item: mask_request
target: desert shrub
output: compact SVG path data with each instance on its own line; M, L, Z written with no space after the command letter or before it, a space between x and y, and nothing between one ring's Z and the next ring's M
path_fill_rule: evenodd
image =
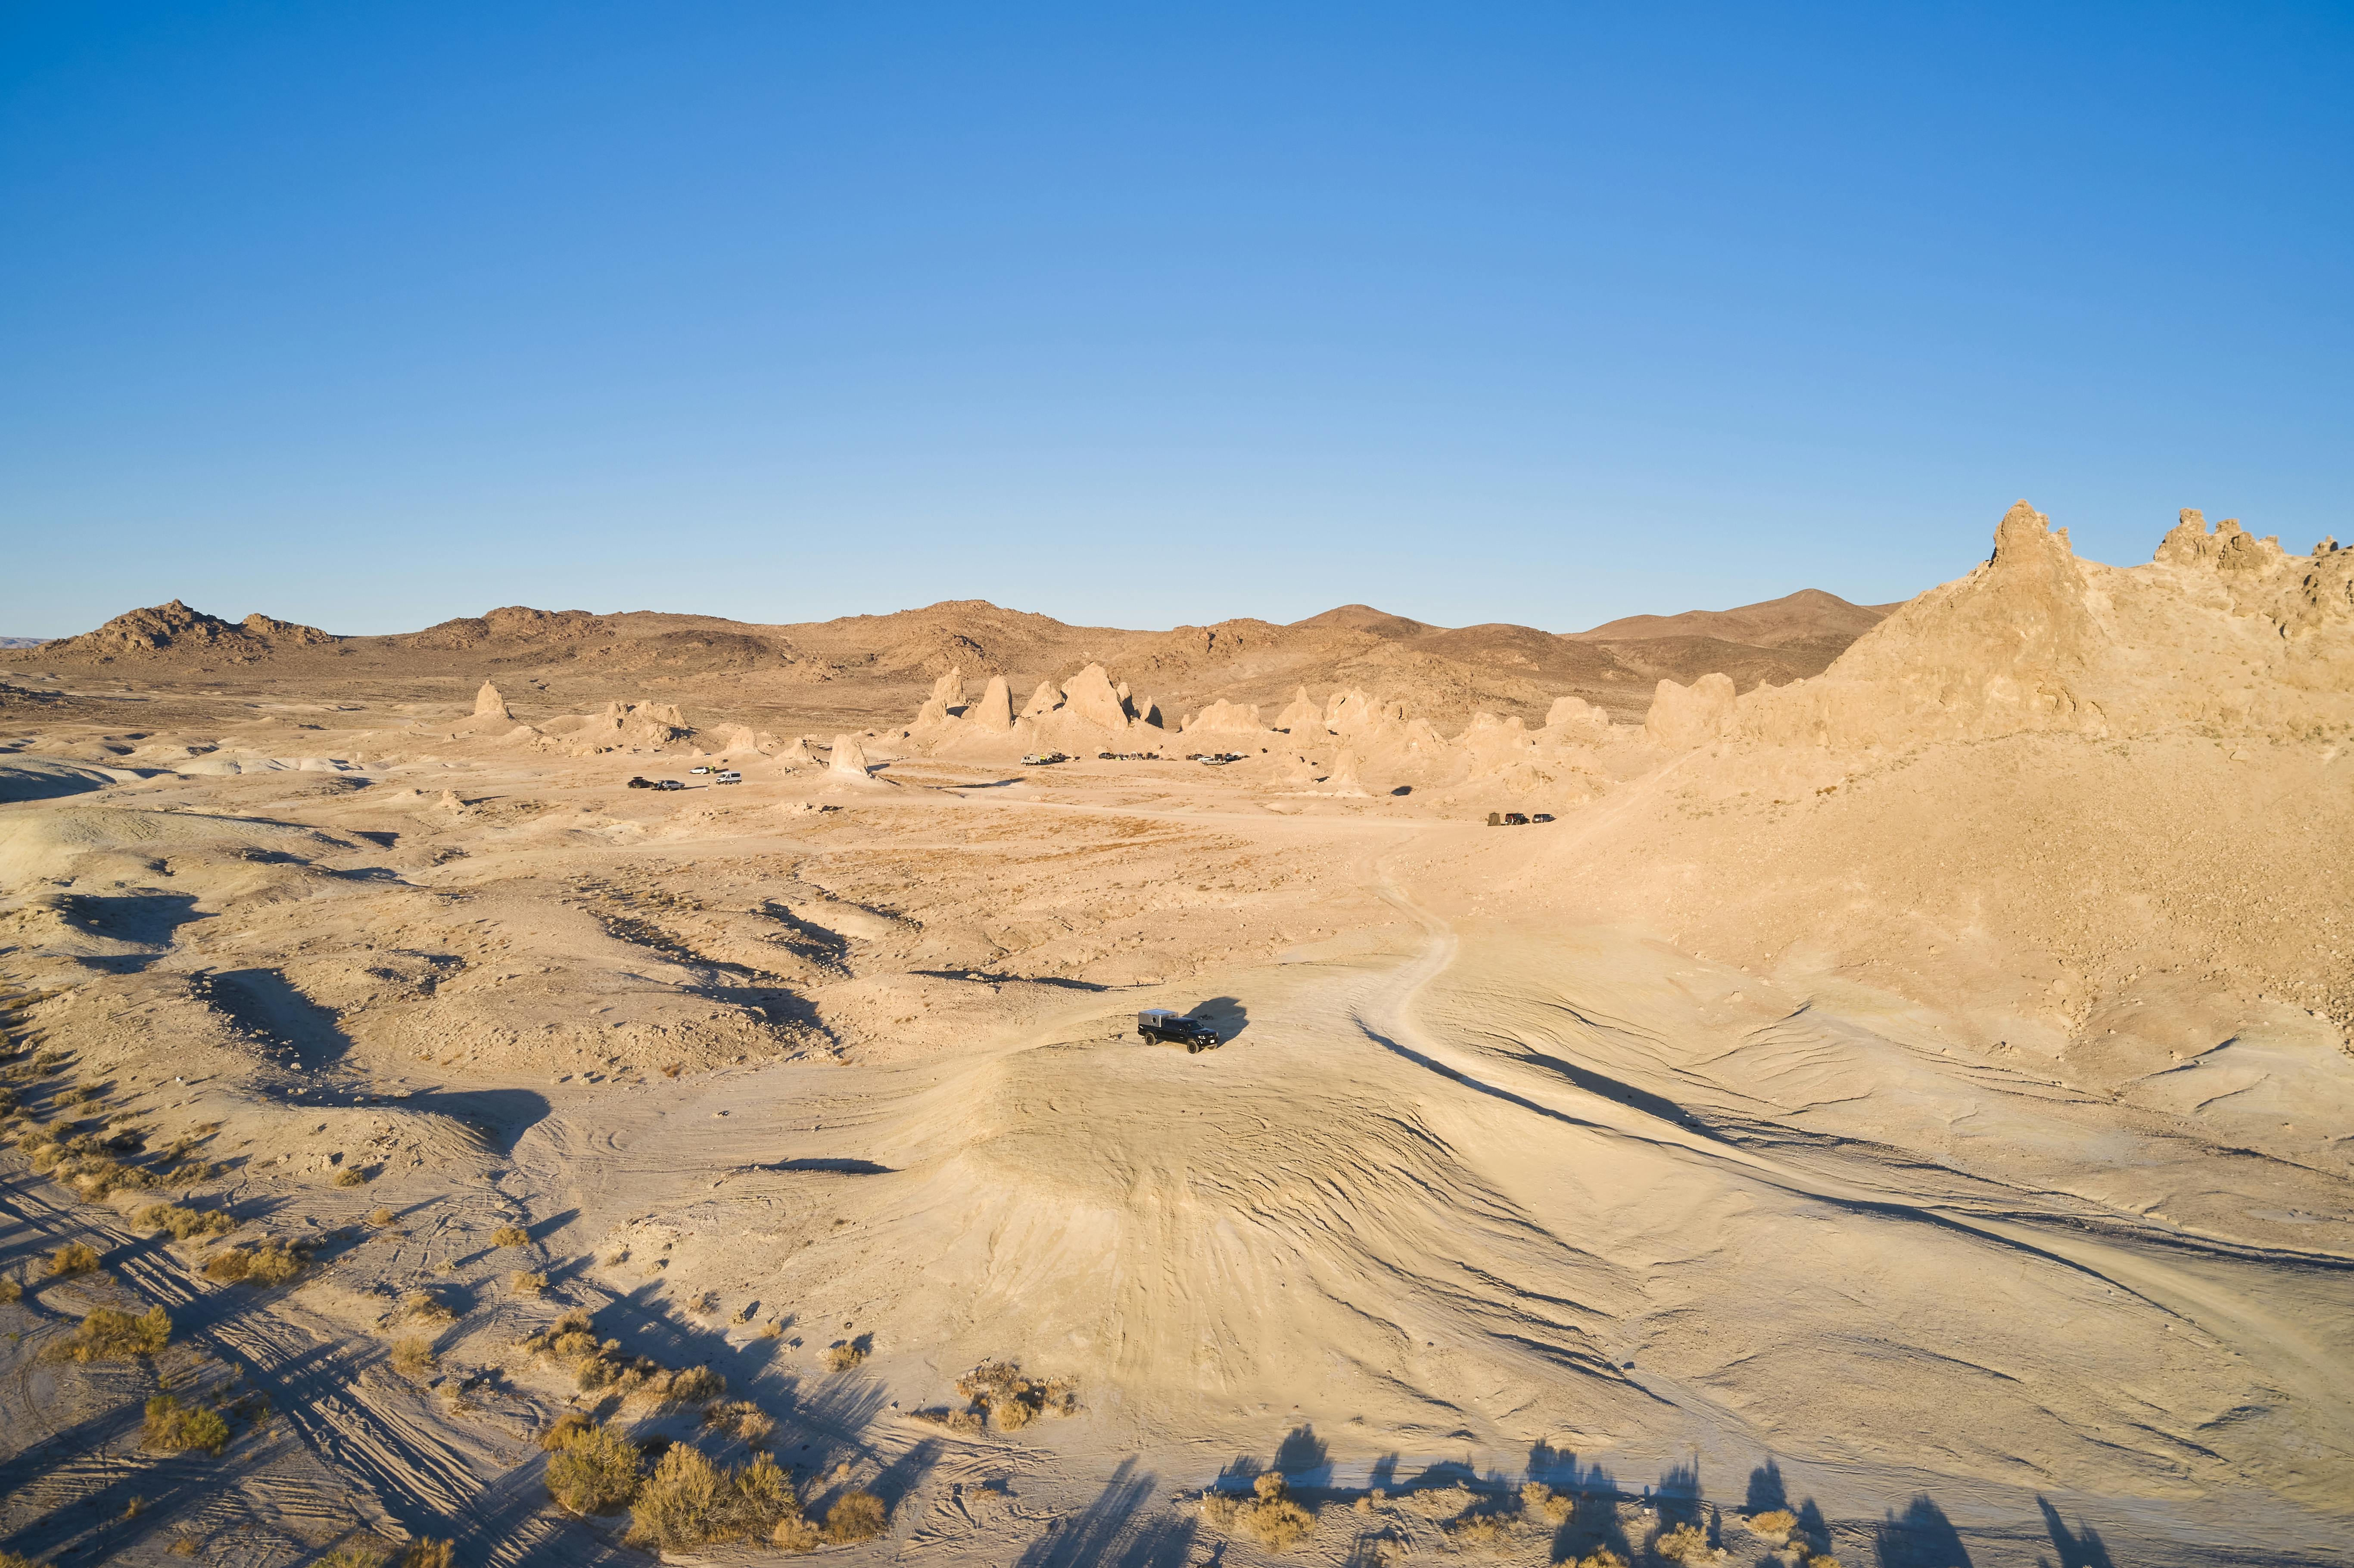
M1042 1383L1024 1375L1017 1363L998 1361L983 1363L956 1383L959 1391L971 1404L989 1414L1002 1430L1018 1430L1041 1414L1069 1415L1078 1409L1075 1385L1062 1379Z
M548 1282L545 1272L516 1270L510 1276L510 1288L514 1294L530 1296L539 1295L546 1289Z
M224 1212L201 1210L165 1202L148 1205L137 1216L140 1224L170 1232L175 1239L184 1241L197 1237L224 1234L235 1228L236 1222Z
M631 1502L640 1491L642 1471L638 1449L610 1425L586 1424L572 1433L547 1463L545 1478L555 1501L569 1511L581 1516L609 1513Z
M429 1340L420 1336L408 1336L397 1340L392 1347L390 1359L395 1370L406 1376L415 1378L426 1376L438 1370L439 1363Z
M1628 1568L1627 1562L1606 1546L1597 1546L1594 1552L1583 1557L1566 1562L1564 1568Z
M14 1303L21 1299L23 1288L20 1283L13 1277L0 1277L0 1304Z
M408 1291L400 1299L398 1314L401 1321L446 1324L456 1320L458 1314L448 1303L432 1291L419 1288Z
M1772 1510L1750 1515L1745 1521L1750 1531L1771 1541L1786 1540L1798 1523L1795 1515L1787 1510Z
M875 1539L885 1533L888 1525L888 1510L878 1497L859 1489L844 1492L827 1511L822 1537L831 1543L843 1544Z
M1494 1512L1468 1513L1449 1522L1443 1529L1449 1542L1459 1549L1498 1549L1508 1541L1511 1533L1510 1520L1506 1516Z
M854 1341L837 1341L822 1351L822 1358L830 1372L841 1372L854 1369L865 1360L868 1352L864 1347Z
M969 1436L981 1434L985 1428L981 1412L971 1408L955 1409L943 1406L918 1410L912 1413L914 1419L939 1425L952 1432Z
M493 1232L492 1242L493 1246L501 1248L521 1247L530 1243L529 1234L519 1226L509 1224L501 1226Z
M0 1568L43 1568L43 1564L13 1551L0 1550Z
M556 1452L568 1446L572 1439L593 1425L583 1412L567 1410L539 1436L539 1446L544 1451Z
M170 1317L163 1307L155 1306L141 1316L110 1308L96 1308L86 1317L67 1348L67 1354L76 1361L126 1360L157 1353L168 1344L172 1326Z
M726 1378L706 1366L681 1370L670 1376L667 1385L652 1391L660 1403L667 1404L704 1404L720 1398L726 1393Z
M1283 1551L1307 1538L1314 1530L1314 1516L1290 1498L1286 1479L1279 1472L1268 1471L1255 1478L1253 1499L1244 1500L1214 1491L1204 1496L1203 1510L1205 1520L1232 1532L1257 1540L1273 1551Z
M1543 1483L1532 1480L1522 1487L1520 1497L1523 1511L1556 1526L1564 1523L1575 1510L1575 1500L1573 1497L1556 1492Z
M1651 1544L1651 1552L1664 1561L1687 1564L1689 1568L1695 1568L1714 1561L1716 1553L1710 1546L1704 1532L1692 1524L1681 1524L1663 1532Z
M340 1188L352 1188L367 1183L368 1177L363 1171L355 1167L346 1167L339 1171L334 1180L334 1184Z
M334 1549L319 1561L318 1568L387 1568L391 1561L391 1553L383 1547L366 1543L347 1543Z
M391 1208L379 1206L366 1216L366 1223L379 1229L388 1227L396 1223L398 1217Z
M216 1253L207 1259L203 1271L207 1277L222 1283L243 1282L259 1286L281 1285L297 1277L309 1261L307 1248L271 1237L249 1246L231 1247Z
M764 1455L734 1472L714 1463L689 1443L672 1444L637 1495L629 1538L634 1543L670 1552L772 1535L778 1524L800 1515L800 1501L783 1470Z
M169 1393L157 1393L146 1402L142 1433L143 1440L151 1447L165 1452L206 1451L217 1457L226 1449L231 1436L226 1420L215 1410L182 1404Z
M74 1241L58 1248L51 1254L48 1266L49 1276L60 1277L77 1275L93 1270L99 1266L100 1255L87 1244Z
M420 1538L410 1544L400 1557L400 1568L450 1568L452 1562L452 1542L447 1540Z
M774 1422L755 1404L748 1401L732 1402L715 1402L705 1410L704 1419L706 1425L738 1438L754 1447L762 1446L773 1431Z

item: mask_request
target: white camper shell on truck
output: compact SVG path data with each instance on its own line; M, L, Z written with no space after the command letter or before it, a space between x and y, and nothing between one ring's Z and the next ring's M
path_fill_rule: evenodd
M1157 1008L1145 1010L1137 1013L1137 1034L1145 1041L1166 1041L1184 1044L1190 1054L1221 1044L1215 1033L1207 1024L1170 1009Z

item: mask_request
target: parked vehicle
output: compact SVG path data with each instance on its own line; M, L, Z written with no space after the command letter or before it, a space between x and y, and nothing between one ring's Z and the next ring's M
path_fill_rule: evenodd
M693 775L707 775L713 770L706 765L696 765L690 768L688 771Z
M1070 760L1066 755L1059 752L1028 754L1023 759L1023 766L1049 766Z
M633 789L646 789L657 788L652 781L642 777L633 776L628 782L627 787Z
M715 786L740 784L744 779L740 771L729 769L720 771L715 775L712 780Z
M1531 820L1534 823L1546 823L1556 820L1551 813L1534 813Z
M1188 758L1209 766L1223 766L1246 759L1246 754L1229 752L1193 754Z
M1221 1043L1214 1031L1206 1023L1168 1008L1147 1009L1137 1013L1137 1034L1148 1042L1160 1041L1184 1044L1189 1054L1218 1046Z
M1487 825L1493 826L1516 825L1529 825L1531 821L1527 815L1518 812L1492 812L1488 813Z
M686 787L683 781L675 779L663 779L655 782L652 787L659 790L673 791L684 790Z

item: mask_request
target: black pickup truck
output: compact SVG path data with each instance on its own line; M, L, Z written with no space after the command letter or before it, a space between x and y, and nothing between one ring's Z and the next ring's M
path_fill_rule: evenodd
M1215 1032L1206 1023L1168 1009L1149 1009L1137 1013L1137 1033L1140 1039L1183 1044L1190 1054L1218 1046L1221 1043Z

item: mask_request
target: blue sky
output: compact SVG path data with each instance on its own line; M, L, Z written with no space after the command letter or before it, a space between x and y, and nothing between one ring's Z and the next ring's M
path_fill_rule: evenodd
M398 630L503 603L806 620L976 596L1079 621L1149 627L1249 614L1287 620L1353 599L1446 624L1503 620L1568 630L1625 613L1733 605L1814 585L1862 601L1898 599L1969 568L2009 501L2028 495L2098 559L2142 561L2180 505L2236 516L2295 548L2354 531L2354 7L2317 6L932 5L19 5L0 20L0 633L55 636L173 596L232 617L254 609L346 631Z

